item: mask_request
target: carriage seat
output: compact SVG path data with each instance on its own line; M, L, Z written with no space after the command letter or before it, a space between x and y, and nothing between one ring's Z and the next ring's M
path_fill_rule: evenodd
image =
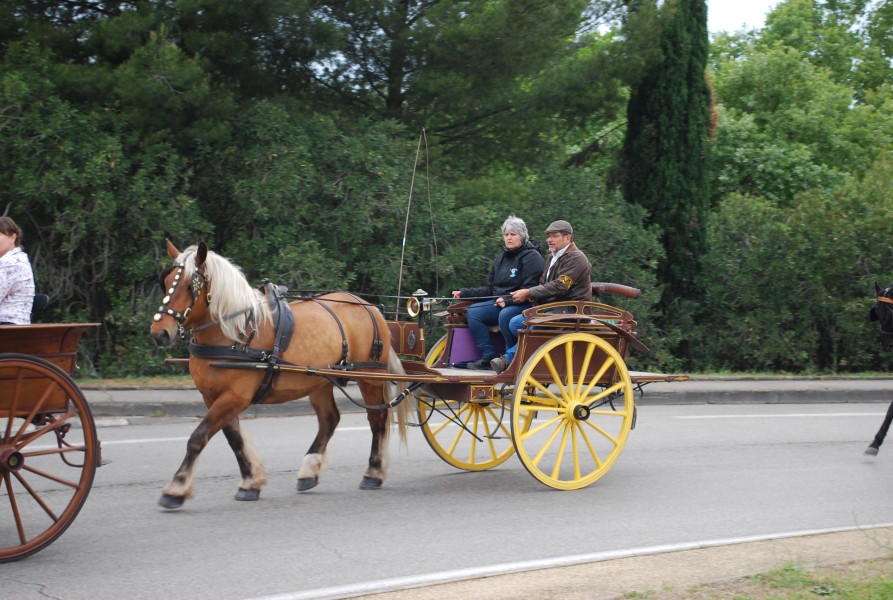
M634 331L637 325L631 313L619 308L597 302L573 301L559 301L529 308L523 311L526 327L536 326L562 330L598 330L605 329L606 325L598 323L597 319L611 325L617 326L626 331Z
M42 293L36 293L34 296L31 313L36 314L43 312L46 308L49 302L49 295Z

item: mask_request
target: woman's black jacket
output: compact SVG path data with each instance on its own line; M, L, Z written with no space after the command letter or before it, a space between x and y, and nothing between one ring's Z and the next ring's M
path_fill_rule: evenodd
M538 242L529 239L523 246L514 250L503 250L495 259L484 286L472 288L460 288L460 298L493 297L499 296L503 297L507 306L514 304L510 292L524 288L530 288L537 285L544 268L544 259L540 253Z

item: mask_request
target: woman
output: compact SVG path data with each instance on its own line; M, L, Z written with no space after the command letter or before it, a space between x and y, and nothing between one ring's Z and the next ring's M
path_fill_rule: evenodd
M497 324L506 340L506 346L510 347L517 342L517 338L509 328L509 321L528 307L532 306L531 302L515 303L510 293L516 290L536 286L544 268L544 260L539 251L538 244L530 239L524 220L510 215L502 225L504 249L496 258L483 287L465 288L451 292L454 298L498 297L473 304L467 310L467 323L481 358L466 365L471 369L489 369L491 360L499 355L491 344L488 327Z
M22 230L10 217L0 217L0 324L29 324L31 320L31 311L34 299L35 288L32 269L27 255L22 248Z

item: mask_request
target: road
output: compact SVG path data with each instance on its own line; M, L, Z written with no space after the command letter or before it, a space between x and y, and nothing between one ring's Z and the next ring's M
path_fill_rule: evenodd
M315 490L300 495L294 490L296 469L316 427L312 417L255 418L243 423L264 459L270 481L258 503L233 502L237 481L236 465L222 437L213 440L200 461L195 496L181 511L163 511L155 501L182 458L186 439L195 422L185 419L144 420L148 424L100 428L104 459L111 462L98 470L91 497L71 528L51 546L24 561L0 566L2 596L22 600L150 599L239 600L336 597L380 589L373 582L437 580L474 572L494 572L587 560L814 531L892 524L893 512L888 490L893 489L893 448L873 458L861 454L882 419L885 406L876 403L844 404L648 405L640 407L637 426L616 466L602 479L583 491L559 492L538 484L515 458L491 472L467 473L455 470L432 454L418 431L412 431L406 451L392 444L391 475L381 491L358 490L370 439L363 415L346 415L332 443L331 464Z

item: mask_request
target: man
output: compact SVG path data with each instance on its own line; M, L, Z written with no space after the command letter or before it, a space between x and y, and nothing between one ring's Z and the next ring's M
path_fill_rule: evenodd
M551 254L551 259L543 272L538 285L531 288L522 288L511 293L512 300L516 303L531 301L536 305L565 300L592 301L591 265L585 254L577 248L573 241L573 229L569 222L563 220L553 221L546 230L547 244ZM512 361L517 349L516 344L506 350L506 354L491 360L491 368L500 374ZM517 332L524 327L526 317L522 314L512 318L509 323L509 328L517 337Z

